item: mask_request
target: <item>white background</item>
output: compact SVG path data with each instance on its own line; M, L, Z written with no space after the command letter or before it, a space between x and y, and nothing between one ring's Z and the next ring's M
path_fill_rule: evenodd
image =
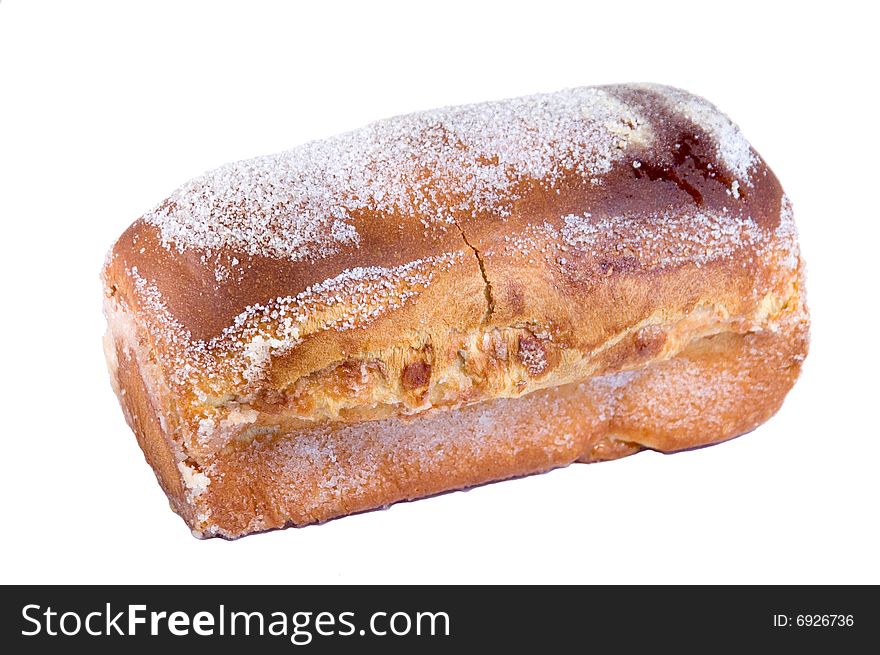
M0 582L285 582L815 582L880 583L878 548L880 437L878 426L878 179L877 22L855 3L836 2L819 9L806 3L555 2L356 4L321 2L30 2L2 0L0 7L0 261L2 277L2 536ZM422 109L583 85L647 80L680 86L707 97L729 113L776 172L793 200L806 258L814 337L802 378L777 416L751 434L723 445L671 456L652 453L444 495L303 529L273 532L232 542L195 540L169 507L124 420L109 385L100 343L104 324L98 275L106 250L127 225L183 181L227 161L280 150L387 116Z

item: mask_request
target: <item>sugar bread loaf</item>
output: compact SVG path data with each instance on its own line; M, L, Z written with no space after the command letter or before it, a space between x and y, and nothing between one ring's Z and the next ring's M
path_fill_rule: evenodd
M303 525L400 501L566 465L621 457L645 448L672 451L718 442L751 430L775 413L797 377L809 342L802 270L790 203L776 178L731 121L707 101L676 89L651 84L583 88L401 116L278 154L225 165L183 185L127 229L109 252L102 275L108 324L105 347L113 384L127 419L169 499L197 536L233 537L290 525Z

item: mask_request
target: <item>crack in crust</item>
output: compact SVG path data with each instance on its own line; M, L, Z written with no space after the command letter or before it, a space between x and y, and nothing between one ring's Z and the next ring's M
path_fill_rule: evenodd
M459 231L465 244L475 255L481 275L485 285L484 293L486 301L486 310L482 322L485 325L489 323L494 312L495 304L492 285L488 277L484 260L477 248L470 243L463 229L456 219L453 223Z

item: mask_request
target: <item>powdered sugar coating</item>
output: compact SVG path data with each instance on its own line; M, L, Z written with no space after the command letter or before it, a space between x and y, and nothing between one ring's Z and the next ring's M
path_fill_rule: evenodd
M521 232L503 236L503 251L507 253L524 257L530 257L536 254L548 252L559 238L559 233L551 224L545 222L540 225L529 225Z
M635 256L643 266L673 266L692 262L698 267L717 259L731 256L740 249L760 242L766 235L750 216L742 217L728 211L717 213L700 211L692 212L677 212L667 211L658 216L614 216L595 219L589 214L565 216L561 236L567 245L597 257Z
M775 231L775 246L783 255L779 258L780 265L790 270L796 269L800 261L800 251L798 239L798 232L794 220L793 208L790 199L784 193L781 200L781 205L779 225Z
M711 103L702 98L671 87L650 84L639 86L647 90L660 94L672 111L684 117L709 134L716 146L719 157L739 182L751 187L752 183L750 176L752 168L758 163L758 159L748 142L737 125ZM738 183L731 187L731 194L739 198Z
M357 248L361 240L352 218L363 210L399 218L416 216L428 228L446 229L453 222L449 215L507 215L517 198L517 185L529 179L552 185L564 173L575 173L588 180L607 172L631 141L644 144L652 138L648 124L636 111L603 88L587 87L508 100L432 110L389 119L328 139L310 142L286 152L228 164L184 184L143 219L159 228L164 245L182 251L190 247L211 250L227 247L249 254L283 258L294 261L326 257L346 248Z

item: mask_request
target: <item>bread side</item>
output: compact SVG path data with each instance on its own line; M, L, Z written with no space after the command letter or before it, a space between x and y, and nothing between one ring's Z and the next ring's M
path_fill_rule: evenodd
M150 394L149 367L140 367L137 348L125 349L123 335L116 335L114 376L127 390L120 398L130 423L171 502L197 536L235 538L255 532L314 523L407 500L502 479L536 473L572 463L603 461L630 455L646 447L667 452L714 443L750 431L774 414L797 377L807 348L807 319L799 296L777 316L773 328L743 333L724 331L692 340L677 356L637 368L537 391L519 398L500 398L467 406L457 411L431 411L415 416L349 423L335 422L289 431L267 431L232 440L214 454L199 461L185 456L158 400Z

